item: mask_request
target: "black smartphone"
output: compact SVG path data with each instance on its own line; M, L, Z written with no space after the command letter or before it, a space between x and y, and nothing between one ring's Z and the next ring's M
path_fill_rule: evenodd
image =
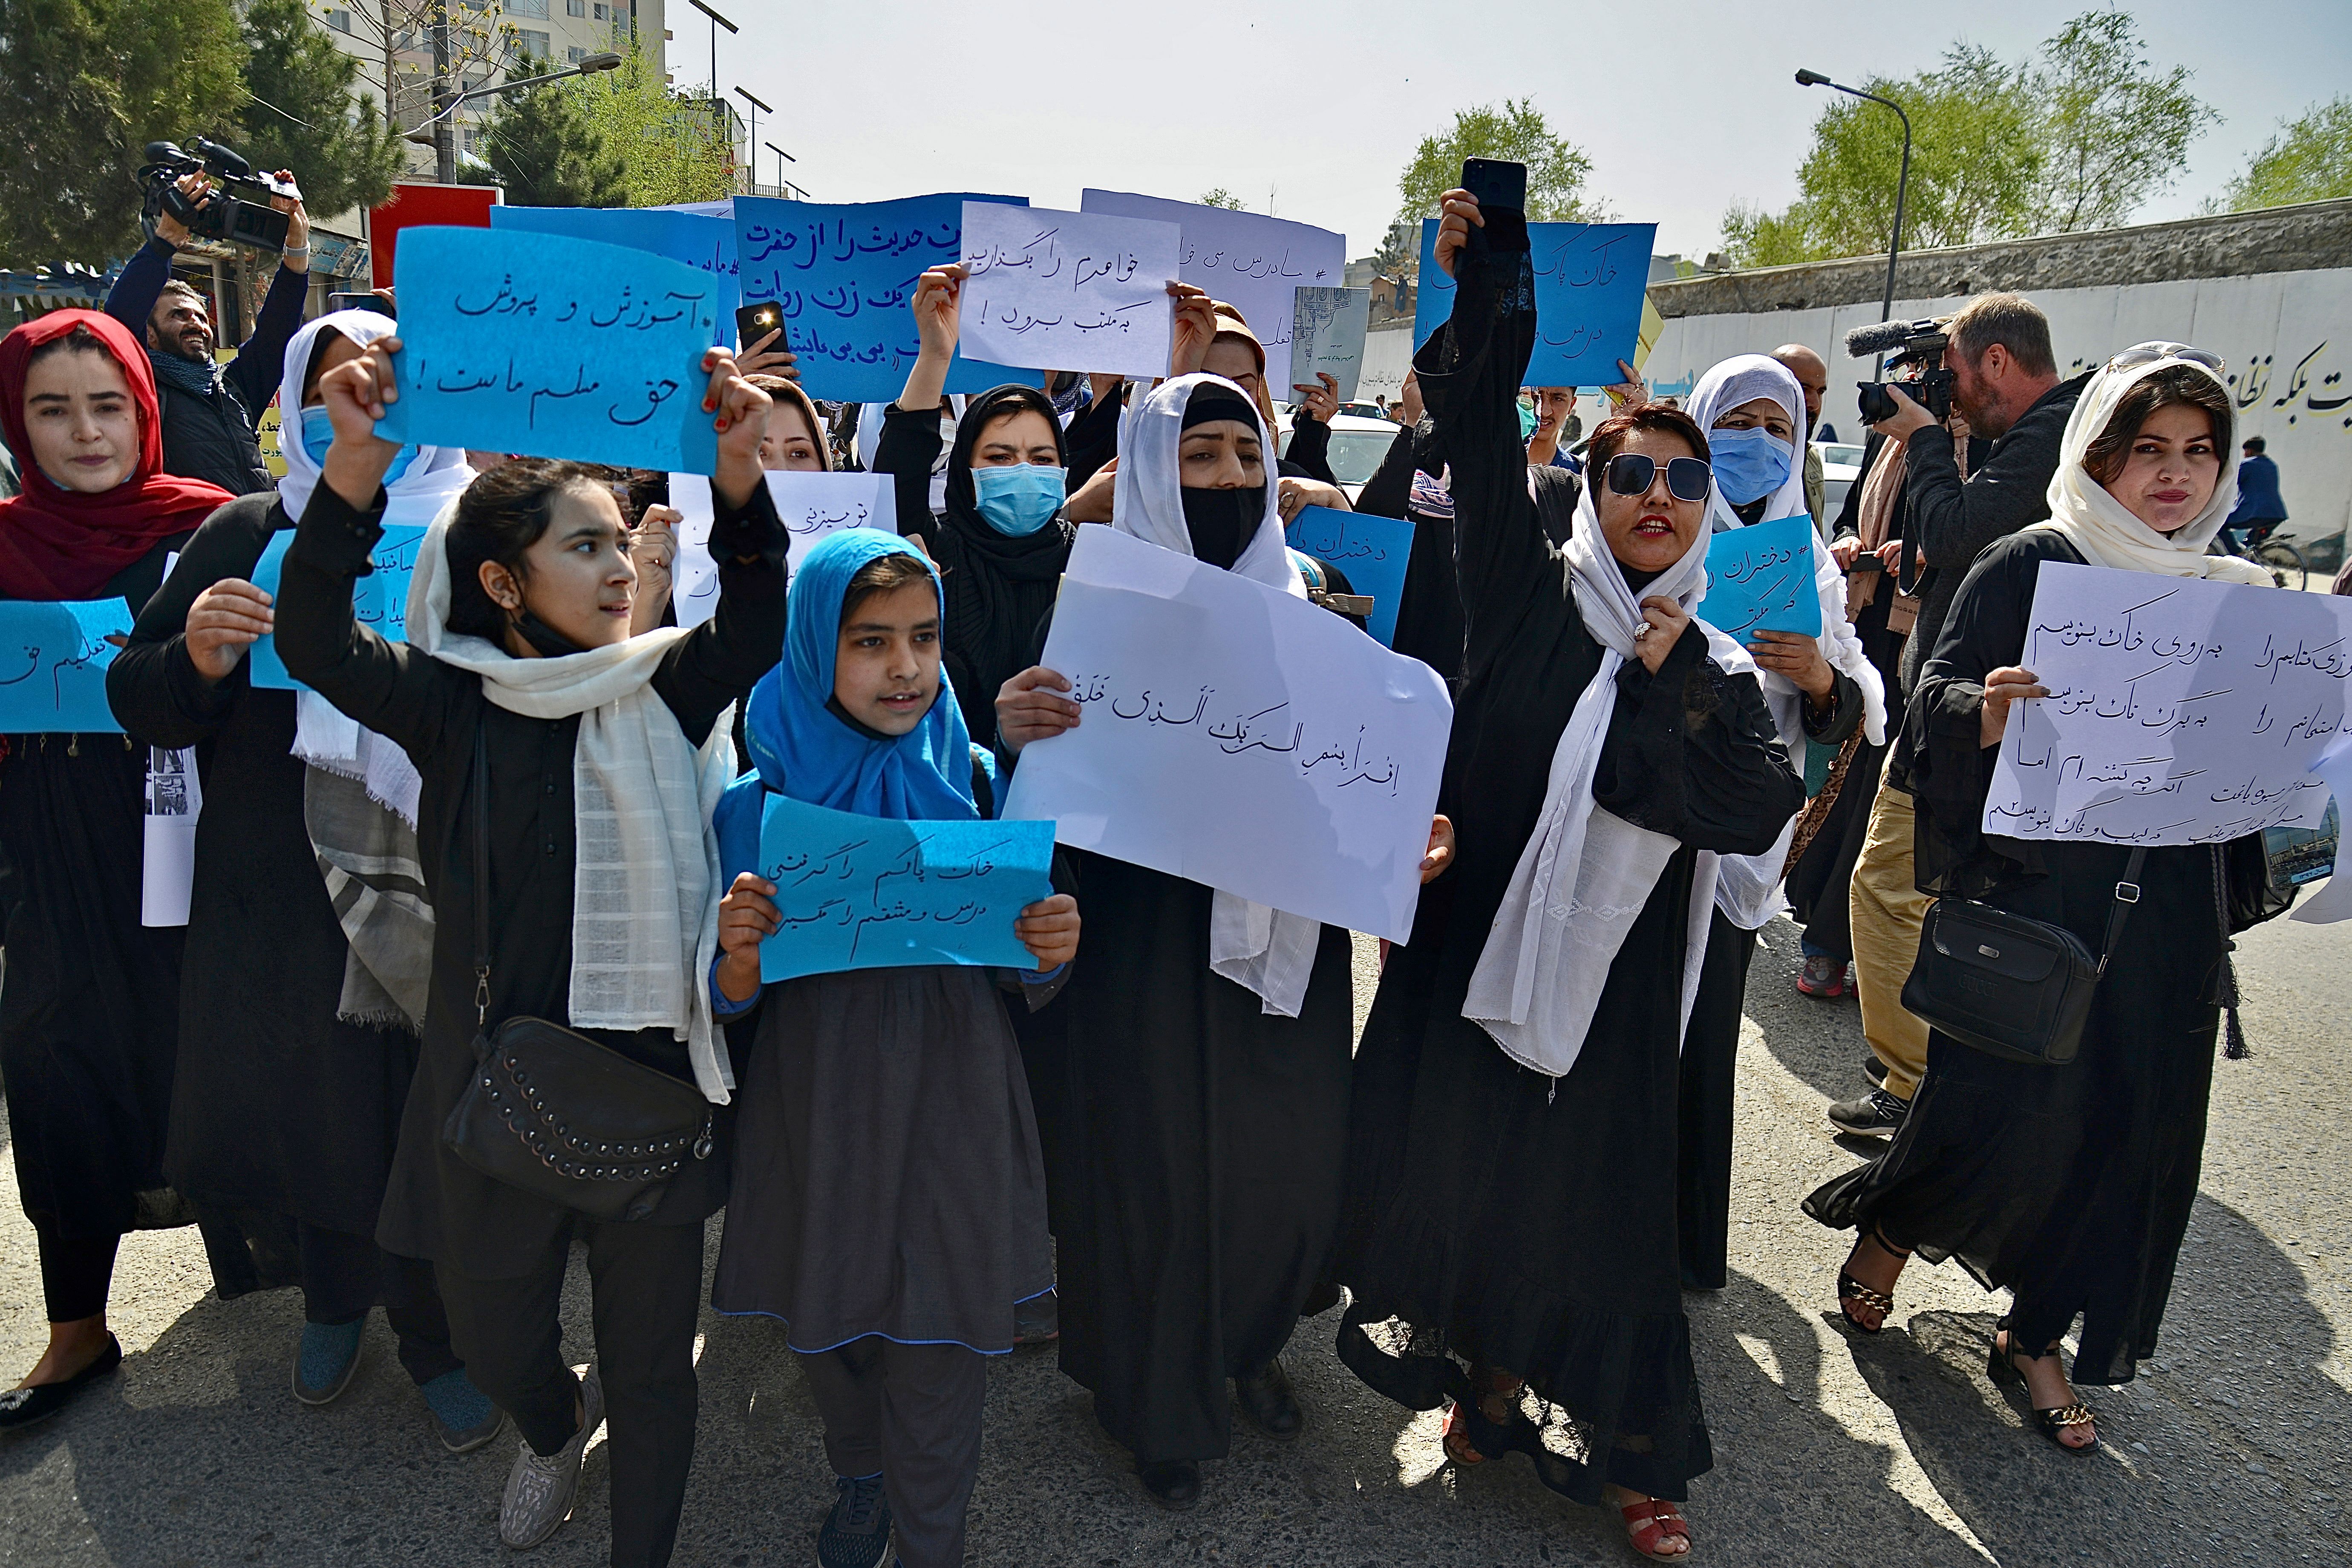
M1884 562L1873 552L1859 551L1847 570L1848 574L1885 571Z
M369 310L396 320L396 309L394 299L389 293L371 291L334 291L328 295L329 310Z
M1527 170L1524 163L1470 157L1463 165L1460 186L1476 198L1482 209L1499 208L1524 214L1526 203Z
M780 304L775 300L741 306L736 312L739 350L748 351L763 337L782 327L782 321ZM770 345L771 351L785 345L781 342Z

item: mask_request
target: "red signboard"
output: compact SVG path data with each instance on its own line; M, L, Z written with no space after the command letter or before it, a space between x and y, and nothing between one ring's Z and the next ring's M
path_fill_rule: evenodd
M369 233L373 287L384 288L394 285L396 237L402 228L414 226L489 226L489 209L499 203L502 194L499 186L446 185L430 183L395 183L391 199L370 212Z

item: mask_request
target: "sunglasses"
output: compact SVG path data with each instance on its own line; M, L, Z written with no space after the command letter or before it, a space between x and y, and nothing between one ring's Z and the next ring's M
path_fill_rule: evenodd
M1618 495L1635 496L1646 493L1654 479L1657 465L1648 455L1622 452L1610 459L1604 474L1610 489ZM1710 463L1694 457L1680 457L1670 459L1665 466L1668 489L1675 499L1695 503L1706 498L1711 481Z
M2221 357L2208 351L2169 341L2154 341L2137 344L2118 353L2106 363L2110 369L2126 369L2168 360L2183 360L2202 365L2219 374L2224 370L2224 362Z

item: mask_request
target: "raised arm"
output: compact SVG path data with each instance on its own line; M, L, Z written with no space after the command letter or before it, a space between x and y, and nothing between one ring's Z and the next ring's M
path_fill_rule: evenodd
M929 477L941 447L939 410L959 339L961 290L968 273L959 263L927 270L921 275L911 307L919 331L919 351L898 402L885 410L885 427L877 447L873 471L893 475L900 534L930 532Z

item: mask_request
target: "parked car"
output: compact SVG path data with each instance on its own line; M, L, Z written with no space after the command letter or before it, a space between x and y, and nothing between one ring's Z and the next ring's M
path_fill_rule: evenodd
M1339 405L1337 411L1340 415L1388 422L1388 415L1378 404L1367 401L1349 401Z
M1384 418L1358 416L1341 413L1333 418L1328 456L1335 480L1352 505L1362 489L1377 472L1393 440L1402 433L1402 427Z
M1813 444L1822 464L1824 496L1823 527L1832 526L1843 508L1849 491L1861 477L1860 466L1864 453L1863 446L1846 443L1820 442Z

